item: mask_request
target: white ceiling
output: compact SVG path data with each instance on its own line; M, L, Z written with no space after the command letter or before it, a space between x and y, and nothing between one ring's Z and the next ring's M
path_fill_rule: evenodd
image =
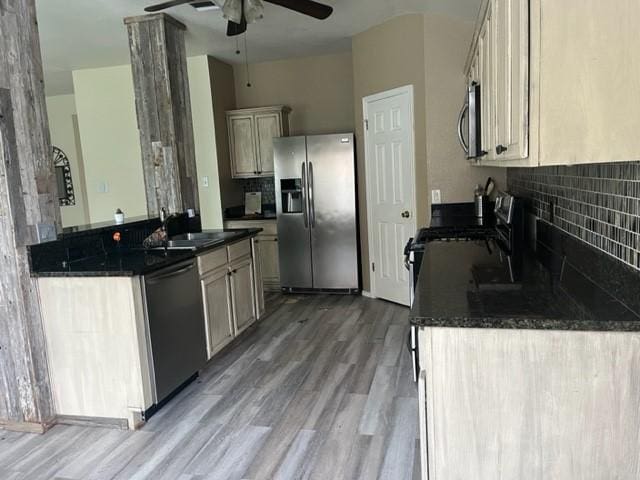
M347 51L352 47L350 37L400 14L430 12L456 17L470 21L475 20L481 0L320 0L334 7L334 13L328 20L319 21L265 2L265 19L248 27L248 50L250 63L302 56L325 54ZM123 17L144 14L143 7L160 2L155 0L36 0L47 91L48 95L72 93L71 70L124 64L129 62L128 42ZM188 55L208 54L231 63L243 61L235 53L235 40L226 37L226 23L220 11L197 12L189 4L166 11L188 26L187 43Z

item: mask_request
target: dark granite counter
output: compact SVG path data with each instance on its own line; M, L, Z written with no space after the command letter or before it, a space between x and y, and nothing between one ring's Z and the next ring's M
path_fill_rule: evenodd
M223 246L237 241L257 235L262 229L224 230L238 233L218 242L196 250L146 250L126 245L120 248L99 249L92 254L77 258L71 258L66 254L53 249L38 254L36 260L32 251L32 277L121 277L145 275Z
M265 221L263 220L270 221L268 220L274 221L278 219L275 213L271 214L270 213L266 213L261 215L246 215L239 217L225 217L224 220L225 222L246 221Z
M244 205L226 208L224 212L224 221L239 221L262 220L273 220L277 219L276 208L275 204L262 204L262 214L246 215Z
M416 290L416 298L410 314L411 324L428 327L491 328L498 329L540 329L598 331L640 331L640 301L637 297L637 289L640 273L616 261L602 252L584 246L579 240L569 237L550 225L539 224L540 234L535 251L527 249L516 258L507 258L493 242L432 242L427 245L422 264ZM599 278L584 271L598 265Z

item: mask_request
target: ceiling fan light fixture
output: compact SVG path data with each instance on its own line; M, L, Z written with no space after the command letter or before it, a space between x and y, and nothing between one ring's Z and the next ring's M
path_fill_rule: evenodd
M240 24L242 20L242 0L226 0L222 9L223 14L226 19L237 24Z

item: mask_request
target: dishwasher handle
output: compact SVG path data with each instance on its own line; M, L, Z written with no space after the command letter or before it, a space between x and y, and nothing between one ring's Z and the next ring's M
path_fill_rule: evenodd
M187 265L183 264L176 267L171 270L166 269L162 271L156 275L152 276L147 276L146 281L149 284L156 284L164 280L181 275L190 271L195 267L195 262L192 262Z

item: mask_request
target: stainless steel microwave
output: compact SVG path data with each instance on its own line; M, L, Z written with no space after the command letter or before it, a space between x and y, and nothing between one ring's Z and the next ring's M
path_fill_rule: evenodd
M480 85L476 82L472 82L468 89L466 99L458 118L458 135L460 143L467 156L468 160L478 158L486 154L482 149L481 140L481 92Z

